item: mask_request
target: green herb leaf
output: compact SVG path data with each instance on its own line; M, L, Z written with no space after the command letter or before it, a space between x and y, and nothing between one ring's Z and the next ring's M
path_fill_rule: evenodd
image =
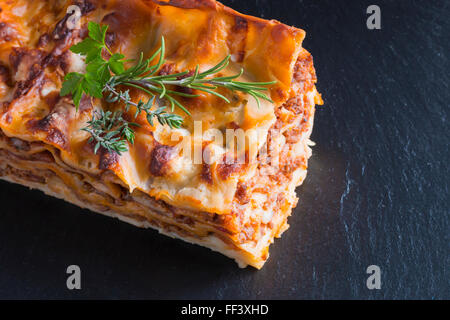
M74 72L67 74L64 79L65 79L62 88L60 92L61 96L64 96L69 94L73 94L76 89L80 84L80 83L84 77L84 75L77 73Z
M98 98L103 98L103 88L96 78L94 77L89 73L87 73L84 78L82 82L82 86L83 90L87 95Z
M101 56L102 50L104 46L101 44L90 38L86 38L86 39L79 43L71 47L72 52L86 56L86 63L90 63L90 62L102 57Z
M108 82L111 77L111 73L109 69L108 63L105 60L101 59L96 59L87 65L86 70L89 75L90 73L90 78L96 80L100 85L103 88L106 83Z
M105 149L109 152L114 152L120 155L128 150L128 142L133 144L135 137L134 132L129 126L134 126L138 127L139 125L134 123L130 123L125 120L121 111L117 111L113 113L110 111L106 111L101 110L100 112L95 112L87 127L80 129L87 132L91 135L89 140L97 142L94 148L95 155L101 147Z
M107 25L102 26L96 23L91 21L88 25L89 35L90 38L102 44L106 43L105 42L105 38L108 27Z
M124 72L125 71L124 64L124 60L125 56L121 54L117 53L114 53L109 60L109 66L112 72L118 75Z
M83 87L84 75L77 73L73 72L68 74L65 77L65 81L60 92L60 96L65 96L71 94L75 105L78 107L80 103L82 97L83 91Z

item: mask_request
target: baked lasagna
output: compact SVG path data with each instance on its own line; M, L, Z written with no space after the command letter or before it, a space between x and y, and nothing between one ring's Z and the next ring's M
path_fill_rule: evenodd
M241 14L213 0L53 0L0 0L0 178L36 189L84 208L125 221L139 227L152 228L165 235L210 248L232 258L242 267L250 265L260 269L268 258L269 245L288 228L287 220L298 201L295 190L305 179L310 149L315 106L322 103L315 86L316 78L312 57L301 45L306 32L273 20L265 20ZM83 72L86 67L85 58L71 51L71 47L87 37L87 25L91 21L108 26L106 41L111 50L132 59L138 59L140 54L151 56L160 45L161 37L165 38L166 60L158 72L162 74L175 74L183 70L207 70L230 54L230 64L221 74L226 76L242 69L241 82L273 82L266 90L270 100L257 101L244 92L221 92L228 97L229 103L215 95L202 93L179 98L189 112L189 116L176 109L185 120L179 128L138 120L134 141L121 155L104 148L95 149L88 132L81 130L99 110L125 110L122 104L84 95L77 109L71 96L62 97L60 91L66 75L71 72ZM243 133L247 145L216 139L211 132L227 134L229 130ZM210 161L195 162L189 148L200 150ZM74 19L70 6L78 6L77 28L68 27L68 22ZM129 90L132 101L144 99L147 93L137 90ZM223 161L232 152L243 156L244 161ZM256 132L256 138L246 132Z

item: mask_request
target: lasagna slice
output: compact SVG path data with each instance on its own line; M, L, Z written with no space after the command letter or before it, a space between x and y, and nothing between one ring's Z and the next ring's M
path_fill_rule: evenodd
M249 265L261 269L269 255L269 245L288 228L287 219L298 200L294 189L305 180L311 143L309 139L313 125L315 105L323 103L315 86L316 78L311 55L301 46L306 32L273 20L265 20L241 14L213 0L71 0L2 0L0 4L0 178L34 188L77 205L142 227L155 229L163 234L212 249L232 258L242 267ZM105 40L113 52L119 52L131 59L137 59L142 52L148 58L161 46L161 37L165 37L166 61L158 73L169 74L196 69L207 70L231 54L231 64L221 73L224 77L245 70L239 80L249 82L277 82L267 88L272 102L262 100L259 106L252 96L238 92L223 91L230 103L214 95L201 93L194 97L179 97L191 116L176 110L185 119L182 127L177 129L155 123L151 125L139 116L134 143L121 155L102 148L95 151L88 132L81 130L98 110L126 110L122 104L84 96L77 111L71 97L60 97L60 91L64 78L69 72L84 72L86 65L83 57L70 51L70 47L87 37L87 25L89 20L109 27ZM149 98L141 90L130 90L132 101ZM208 160L195 161L195 149ZM226 138L231 131L230 139L217 139L221 132ZM69 26L68 21L76 23L77 27ZM240 144L239 139L249 143Z

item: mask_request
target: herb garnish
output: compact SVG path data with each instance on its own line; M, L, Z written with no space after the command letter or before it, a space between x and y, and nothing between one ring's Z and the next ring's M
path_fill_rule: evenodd
M131 126L139 127L139 124L129 122L124 119L121 111L114 112L101 110L100 112L95 112L91 121L88 121L88 126L80 130L88 132L92 135L88 142L95 141L94 153L96 153L101 146L110 152L115 152L120 155L124 152L128 151L128 147L125 139L133 144L134 142L135 136Z
M227 67L230 60L229 55L215 66L201 73L198 66L194 71L187 71L174 74L162 75L156 74L165 62L165 46L164 37L161 38L161 47L149 58L144 61L142 52L140 58L134 66L128 69L125 68L125 55L118 53L112 53L105 41L108 25L102 26L94 22L89 22L88 26L89 36L69 49L73 52L85 56L86 70L84 74L72 72L65 76L60 95L65 96L71 94L75 105L78 109L83 94L100 99L105 96L106 102L116 102L120 100L125 103L125 111L129 111L130 105L136 108L135 119L142 112L146 113L147 120L152 126L154 116L161 125L167 125L172 128L179 128L183 122L183 118L179 115L167 112L166 108L174 111L175 105L189 115L189 111L178 101L176 97L197 97L198 95L171 90L168 86L183 87L214 95L230 103L228 98L216 91L220 87L249 94L260 104L260 99L272 102L270 98L262 92L267 90L267 86L277 82L244 82L234 81L244 73L243 68L238 74L231 76L214 76ZM119 154L128 150L127 141L133 145L135 131L131 128L138 125L125 120L121 111L113 113L102 111L98 114L94 114L93 118L83 130L91 134L91 141L96 141L95 152L101 147ZM123 90L124 87L136 88L149 94L149 100L135 102L131 101L129 90ZM165 102L170 104L170 108L153 106ZM158 62L152 66L151 64L158 57ZM109 58L103 58L103 54Z

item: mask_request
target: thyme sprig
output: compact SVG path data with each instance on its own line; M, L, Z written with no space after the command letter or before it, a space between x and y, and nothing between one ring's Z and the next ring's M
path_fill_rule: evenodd
M132 102L128 90L118 92L113 88L106 84L107 89L109 90L110 94L106 99L107 102L115 102L119 100L123 101L125 104L125 109L128 113L129 109L130 104L131 105L136 107L136 112L134 116L136 119L141 112L145 112L148 123L153 126L153 118L156 117L159 122L163 125L167 125L171 128L179 128L183 122L183 118L177 114L173 114L165 112L166 106L160 107L155 110L152 109L156 97L154 96L145 103L141 101L141 100L137 103Z
M75 105L78 109L83 95L98 98L104 98L110 103L120 101L124 103L126 112L130 111L130 106L134 106L136 111L133 117L137 118L143 111L149 124L153 126L155 117L161 125L167 125L171 128L180 128L183 122L183 117L173 113L176 106L189 116L190 114L186 107L178 99L182 97L189 98L198 97L197 91L213 95L229 103L231 102L224 94L217 92L219 88L245 93L253 97L260 107L260 100L273 101L264 93L268 86L277 82L244 82L236 80L245 72L242 68L238 74L230 76L222 76L218 74L229 65L231 56L226 57L216 65L206 71L200 72L198 65L194 71L186 71L173 74L160 74L159 71L165 62L165 39L161 37L161 46L150 58L144 59L142 52L138 61L130 68L125 68L125 56L120 53L113 53L105 41L108 26L103 26L90 21L88 25L89 36L79 43L71 47L72 52L85 56L86 70L85 74L74 72L67 74L60 93L61 96L71 95ZM100 114L94 114L93 118L83 130L91 134L91 141L96 140L95 154L100 147L120 154L128 150L128 143L134 144L134 131L131 127L138 125L124 119L122 111L113 113L101 111ZM145 102L141 100L133 102L126 87L138 89L148 94L150 98ZM178 87L191 89L188 93L174 90ZM170 108L162 105L169 104Z
M124 152L128 151L127 141L134 144L135 135L133 129L130 127L139 127L140 124L129 122L123 118L123 111L117 111L113 112L100 110L95 112L91 120L87 122L88 126L81 129L91 134L89 142L95 141L94 153L98 153L97 152L101 146L109 152L115 152L120 155Z

